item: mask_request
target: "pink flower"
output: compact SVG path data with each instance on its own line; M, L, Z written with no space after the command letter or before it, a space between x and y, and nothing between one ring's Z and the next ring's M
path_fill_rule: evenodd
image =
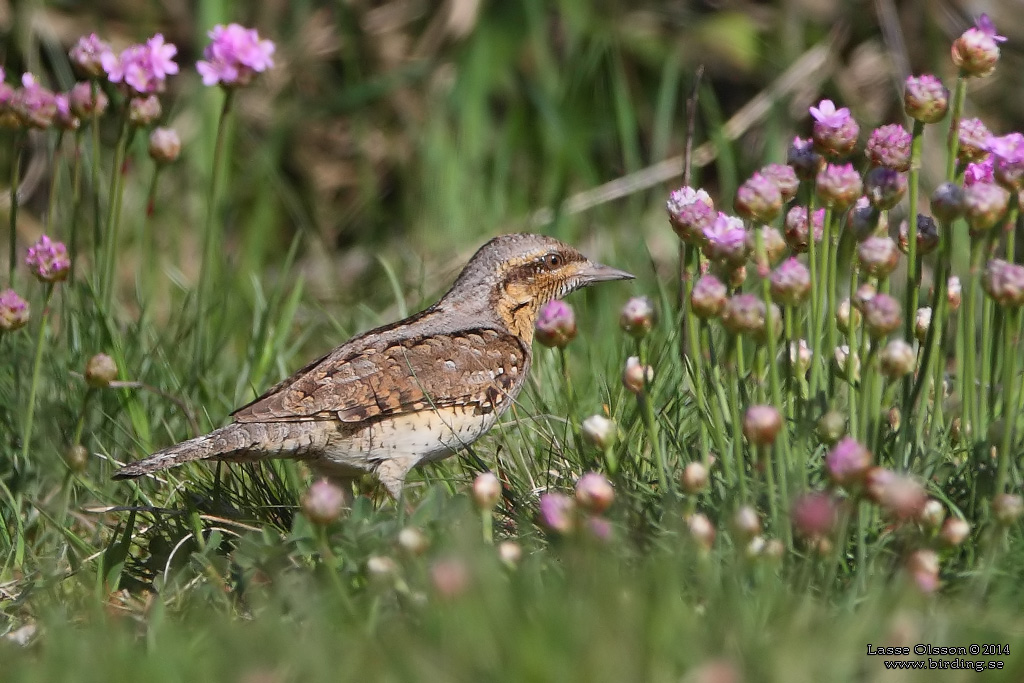
M69 52L70 61L77 72L83 77L92 79L101 76L104 72L103 60L106 54L114 58L110 45L93 33L88 36L82 36Z
M26 325L30 316L30 306L27 302L11 289L0 292L0 333L14 331Z
M559 348L563 348L576 336L577 330L573 308L563 301L557 299L549 302L541 308L536 324L536 337L538 342L545 346Z
M979 162L968 164L965 170L964 179L964 185L967 187L980 183L994 183L994 161L992 156L987 156Z
M817 107L813 106L809 108L809 112L816 121L832 128L838 128L845 124L850 117L850 111L847 107L837 109L831 100L826 99L821 101Z
M52 92L38 84L32 74L26 72L22 77L22 88L16 91L10 104L25 126L40 129L50 128L57 113L57 106L55 96Z
M44 282L53 283L66 279L70 266L70 261L66 247L63 243L52 241L48 236L43 235L36 244L29 248L25 262L37 278Z
M704 229L703 233L706 240L705 252L709 259L727 262L735 266L742 264L746 257L747 252L746 243L746 233L741 219L720 212L712 224Z
M550 531L563 535L571 533L575 527L575 504L573 500L564 494L555 492L556 493L546 493L540 496L539 505L539 514L541 524Z
M166 42L161 34L156 34L144 44L130 46L115 57L112 52L102 55L102 65L112 83L123 83L140 95L147 95L163 91L167 75L178 74L179 68L173 59L177 52L176 46Z
M261 40L255 29L247 29L238 24L233 23L226 26L218 25L208 34L212 41L204 51L205 60L199 61L196 66L205 86L210 86L219 84L225 87L247 85L256 73L262 72L273 66L274 42L267 40Z

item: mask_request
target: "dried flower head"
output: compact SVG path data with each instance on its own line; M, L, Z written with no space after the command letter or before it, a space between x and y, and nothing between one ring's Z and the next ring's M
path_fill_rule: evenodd
M94 355L88 360L85 371L85 378L89 386L96 388L103 388L108 386L117 379L118 371L115 361L107 354L99 353Z
M273 67L273 57L275 46L272 41L261 39L255 29L247 29L236 23L225 25L217 25L207 34L212 41L204 50L204 59L197 63L196 68L206 86L220 85L224 87L235 87L248 85L255 75Z

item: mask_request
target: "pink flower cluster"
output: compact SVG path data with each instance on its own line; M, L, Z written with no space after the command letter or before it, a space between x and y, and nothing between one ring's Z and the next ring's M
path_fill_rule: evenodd
M63 243L52 241L47 235L43 235L36 244L29 248L25 261L26 264L37 278L43 282L52 283L63 281L67 276L71 265L66 247Z
M109 80L114 83L123 83L139 95L148 95L164 91L166 76L178 73L179 68L173 59L177 52L177 47L165 41L162 34L156 34L145 43L128 47L116 57L111 50L101 54L100 60Z
M275 50L273 42L261 39L255 29L247 29L237 24L233 23L226 26L218 25L208 34L212 41L204 51L205 60L199 61L196 67L203 80L204 85L210 86L219 84L225 87L234 87L248 84L256 73L262 72L273 66L272 56Z

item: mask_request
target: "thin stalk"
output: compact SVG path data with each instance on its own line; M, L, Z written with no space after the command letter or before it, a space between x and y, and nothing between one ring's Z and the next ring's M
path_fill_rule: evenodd
M215 252L219 243L220 231L215 219L218 211L219 194L226 154L225 144L228 121L234 99L234 88L224 90L224 97L217 128L207 209L204 225L204 244L196 302L197 317L195 338L197 362L193 365L198 373L205 366L204 347L205 306L215 261Z
M81 175L82 131L80 127L75 134L74 153L72 165L72 204L70 238L70 258L71 262L69 278L74 283L76 273L78 254L78 233L81 193Z
M961 73L958 77L954 93L951 111L950 127L947 136L947 152L946 179L952 181L955 177L955 171L959 142L959 127L966 95L966 77Z
M60 156L60 151L63 140L64 132L59 130L51 156L51 180L48 201L48 206L45 226L45 233L52 236L52 231L56 209L57 200L60 178L60 174L58 165Z
M816 245L813 222L813 214L815 209L814 194L814 188L811 188L811 193L808 205L808 264L810 275L811 287L810 306L806 339L813 353L810 374L810 398L817 395L820 374L819 367L824 361L824 355L819 335L820 329L819 283L818 285Z
M691 379L698 412L700 416L698 423L699 442L701 450L701 457L706 467L709 456L709 437L704 412L710 408L705 406L704 377L704 365L698 337L698 323L690 304L694 278L697 268L697 248L693 245L683 245L683 265L681 282L682 288L682 298L681 302L685 323L688 346L687 352L692 370Z
M905 296L905 304L904 339L912 344L915 318L918 307L920 280L920 264L917 251L918 229L917 222L919 190L924 123L915 120L912 131L911 152L908 187L909 205L907 222L908 226L907 249L907 278ZM904 377L903 386L903 418L901 428L901 450L906 451L909 445L911 398L913 387L913 372Z
M107 216L105 227L103 258L101 269L103 276L101 291L104 311L109 313L111 307L114 274L119 238L119 205L123 197L123 168L130 128L126 102L122 117L121 127L114 157L108 197Z
M25 419L22 432L22 458L23 464L28 462L28 457L31 446L31 437L33 429L34 412L40 374L42 358L48 319L48 309L54 288L52 284L46 283L45 288L44 301L37 335L35 353L33 362L30 388Z
M150 220L154 212L155 201L158 181L163 165L157 162L152 176L147 195L146 208L140 230L140 243L144 245L145 253L145 263L150 264L146 271L146 290L148 295L152 296L153 273L156 269L156 261L155 236L149 228Z
M743 455L743 437L740 410L739 385L741 381L741 377L737 370L737 357L739 353L738 336L730 334L727 353L727 365L733 372L732 381L728 381L729 389L729 400L732 425L732 464L738 479L741 503L747 503L747 488Z
M853 305L857 288L859 284L859 272L857 262L855 259L851 265L849 289L850 315L847 332L847 345L852 355L857 347L858 331L855 318ZM850 434L859 434L859 416L857 408L859 400L854 397L853 383L848 381L849 394ZM858 395L862 398L864 386L858 383Z
M838 247L838 232L835 222L835 211L830 207L826 209L823 244L825 249L822 259L822 275L819 280L825 289L825 309L823 317L820 322L824 325L826 338L825 349L830 355L836 346L837 327L835 318L836 310L836 258ZM834 375L829 372L829 397L834 399Z
M1020 314L1018 309L1008 309L1006 324L1003 331L1002 390L1002 433L997 467L996 494L1006 492L1009 474L1009 468L1012 457L1011 450L1013 443L1013 435L1018 414L1015 409L1016 405L1017 383L1017 370L1019 353L1016 347L1019 342L1018 325Z
M14 282L15 265L17 260L17 221L18 215L21 156L24 137L24 131L16 130L12 145L12 154L10 184L9 235L9 269L8 286L13 288Z
M645 426L655 457L659 486L663 496L667 496L670 492L668 469L660 439L658 425L652 404L646 388L638 395L641 411Z
M964 328L965 336L966 393L970 398L970 404L972 411L970 415L970 429L972 442L978 436L981 422L980 417L980 392L975 382L980 377L979 368L979 358L977 348L977 336L975 327L977 319L976 310L981 267L985 252L983 239L975 239L972 244L971 251L971 261L967 299L965 303Z
M92 174L92 181L94 190L93 215L94 222L93 227L93 268L99 268L102 237L101 210L99 184L101 155L99 121L99 113L98 108L94 106L92 111L91 126L92 150L91 160ZM98 95L98 83L93 79L90 83L91 89L91 102L96 103Z

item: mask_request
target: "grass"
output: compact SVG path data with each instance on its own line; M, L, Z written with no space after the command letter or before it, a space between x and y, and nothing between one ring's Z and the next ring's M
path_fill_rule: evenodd
M508 3L486 8L465 36L426 41L436 15L402 16L388 30L354 6L297 3L233 18L226 3L206 3L190 31L199 36L216 20L245 19L267 34L278 26L279 68L240 91L225 134L228 165L206 230L221 93L178 76L166 97L164 121L174 123L186 137L184 157L160 173L153 214L146 214L153 167L145 152L144 130L128 143L120 238L115 244L106 221L117 118L102 120L98 177L92 174L91 130L82 136L81 204L73 199L74 135L65 135L56 167L62 188L49 215L45 183L20 207L18 257L49 222L56 238L67 239L77 220L83 256L44 312L45 288L19 262L13 287L33 305L30 324L0 337L0 641L4 680L873 680L885 674L883 659L866 656L867 644L1009 645L1009 655L967 658L1004 664L987 679L1020 680L1022 621L1020 520L999 524L991 511L995 493L1020 492L1019 440L1011 433L1001 474L990 452L1006 453L1004 433L959 433L955 396L936 408L925 390L918 407L889 427L885 417L904 401L900 383L884 383L865 357L864 382L846 382L816 354L819 392L802 391L793 374L774 387L768 371L784 369L747 338L730 360L731 340L717 321L701 327L699 340L707 356L680 353L687 316L677 307L677 242L664 217L662 188L633 194L627 201L580 214L557 209L573 192L636 171L681 149L683 110L694 56L688 42L672 39L679 23L706 49L712 68L701 90L698 140L712 139L717 165L702 174L722 208L731 208L733 192L753 168L779 160L793 130L807 130L777 106L768 121L737 142L722 133L721 123L759 76L752 65L775 54L771 36L742 13L701 17L687 9L656 24L624 8L615 17L590 12L589 2L561 2L556 13ZM313 479L300 463L234 467L197 464L159 474L158 479L112 482L116 465L217 425L235 408L309 360L358 333L430 304L487 235L521 222L540 206L556 207L546 232L579 244L590 256L632 272L636 281L598 286L572 297L580 334L563 352L536 346L531 378L516 407L472 449L416 473L407 490L407 506L393 504L368 480L351 510L326 527L301 515L298 504ZM849 428L872 448L877 464L909 472L949 516L962 516L972 525L962 545L946 546L926 519L895 521L855 489L828 483L817 421L827 411L867 406ZM607 539L582 511L574 534L553 534L538 516L538 496L569 492L585 471L602 471L616 487ZM1012 334L984 336L977 424L1015 415ZM793 530L790 505L803 492L828 490L840 507L839 525L823 538L803 538ZM767 455L739 435L742 411L754 403L775 403L787 416L784 436ZM618 329L618 310L630 295L648 295L660 313L651 333L639 342ZM8 57L8 82L17 64L50 63L55 84L70 77L62 47L32 33L24 55ZM498 472L504 488L488 534L468 492L479 472ZM593 413L611 417L618 427L611 459L585 441L579 424ZM945 176L942 134L926 140L922 198ZM627 357L637 356L655 369L640 401L619 380ZM108 353L118 368L117 382L90 388L83 376L87 360ZM978 294L976 314L958 314L1011 333L1020 314L1001 315ZM827 267L813 296L847 295L846 262ZM710 487L694 494L679 481L688 462L710 462ZM33 134L24 168L48 157L56 135ZM746 534L732 522L743 505L754 506L762 530ZM743 69L740 86L722 87L715 59ZM206 40L171 36L181 44L183 73ZM717 531L713 544L693 534L694 513L704 514ZM419 45L422 53L394 66L385 46ZM914 563L915 551L936 548L938 577ZM151 17L123 37L137 42L159 26ZM515 541L523 555L518 562L502 561L500 543ZM971 327L950 322L947 356ZM401 529L419 529L426 548L409 549ZM833 318L810 330L817 351ZM93 244L94 201L99 201L101 243ZM336 48L317 49L334 31L344 37ZM87 448L85 462L68 457L76 441ZM904 292L902 269L892 276L894 294ZM205 252L208 290L198 294ZM950 258L970 292L965 264ZM729 34L739 47L712 49ZM752 270L747 291L763 295ZM926 281L939 256L925 258Z

